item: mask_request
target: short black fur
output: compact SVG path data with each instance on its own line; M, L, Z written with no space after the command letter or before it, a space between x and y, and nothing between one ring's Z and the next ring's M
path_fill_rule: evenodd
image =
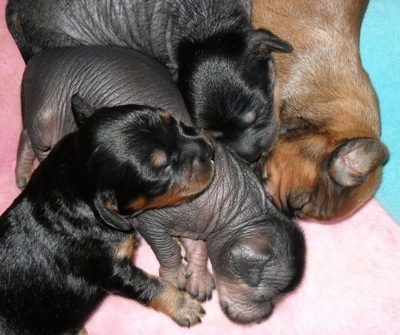
M78 334L87 319L106 295L111 292L148 304L165 312L162 299L177 297L169 314L178 324L187 326L197 322L203 312L199 304L158 277L151 277L131 263L134 242L133 217L138 209L127 206L138 197L149 199L162 196L178 183L187 181L179 175L187 169L192 169L192 162L201 158L198 151L204 151L203 156L210 156L208 144L194 133L189 136L183 132L182 127L166 112L142 106L128 105L120 107L99 109L84 123L79 130L64 137L38 167L24 190L0 218L0 335L35 335ZM149 159L147 151L154 146L164 149L168 157L174 141L184 143L199 149L192 157L180 162L181 166L172 168L170 174L163 171L164 166L155 168L146 163ZM87 108L75 97L75 119L83 121ZM179 316L179 309L191 310L183 316ZM209 181L204 180L203 189Z

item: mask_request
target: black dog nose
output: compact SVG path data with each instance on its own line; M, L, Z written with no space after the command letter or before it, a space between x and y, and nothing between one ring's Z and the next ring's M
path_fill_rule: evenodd
M248 148L247 150L243 150L237 149L236 151L239 156L243 159L249 163L253 163L257 161L261 158L263 152L261 148L253 149Z

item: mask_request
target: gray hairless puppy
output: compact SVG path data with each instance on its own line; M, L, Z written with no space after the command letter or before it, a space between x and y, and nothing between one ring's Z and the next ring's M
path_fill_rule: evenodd
M304 264L305 243L301 230L274 207L266 197L261 185L251 168L227 149L216 143L215 148L215 175L210 187L192 202L166 210L149 210L137 216L137 227L154 251L160 263L160 274L178 287L183 288L201 301L210 297L215 284L207 269L207 259L210 258L222 308L229 318L240 323L258 322L271 314L274 300L277 296L294 288L301 278ZM165 108L177 118L189 125L191 121L178 90L163 67L139 53L128 49L101 47L74 47L48 51L34 57L27 66L22 85L24 101L24 135L22 139L31 138L35 148L41 141L46 148L72 129L72 116L69 98L77 92L92 105L112 105L126 103L139 103ZM180 249L175 238L180 238L186 251L187 266L182 263Z
M186 124L193 124L185 109L181 98L170 76L164 67L142 54L125 48L101 47L63 48L53 50L36 57L29 62L24 73L22 87L22 109L23 129L20 136L17 158L16 171L16 180L19 187L23 189L32 174L35 157L41 162L58 141L65 135L75 130L76 126L70 107L72 95L79 92L80 97L89 102L94 106L113 106L133 103L137 104L155 106L178 113L177 118Z
M248 162L253 162L272 148L276 135L276 116L273 112L273 90L275 74L271 51L288 52L292 49L289 44L265 30L253 30L250 21L250 0L121 0L117 1L97 0L8 0L6 14L8 26L26 62L40 50L58 47L80 45L112 45L136 49L156 59L168 67L175 78L197 128L207 129L212 136L231 148Z

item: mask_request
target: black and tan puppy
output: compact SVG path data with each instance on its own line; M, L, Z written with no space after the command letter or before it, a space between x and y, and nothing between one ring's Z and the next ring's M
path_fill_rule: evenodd
M231 148L245 160L252 162L271 149L276 137L276 116L273 111L274 66L270 51L288 52L292 49L289 44L265 30L253 30L250 21L251 0L124 0L111 2L103 0L9 0L6 14L8 27L26 61L42 50L66 46L89 45L101 45L127 47L140 51L164 64L175 78L196 126L209 131L218 141Z
M88 118L88 112L92 110L78 97L73 98L76 123L83 123L79 130L64 137L38 167L24 190L0 219L0 335L29 335L84 334L84 322L108 293L113 293L139 301L165 313L182 326L189 326L198 322L203 312L201 306L186 293L179 291L158 277L149 276L131 263L135 237L132 227L132 216L144 209L178 204L196 195L207 187L213 176L212 150L209 145L193 128L185 127L164 111L136 105L102 108Z

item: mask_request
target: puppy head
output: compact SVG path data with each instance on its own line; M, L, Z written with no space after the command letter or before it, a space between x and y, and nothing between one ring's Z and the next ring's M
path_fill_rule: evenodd
M343 140L338 142L328 141L325 135L312 134L307 136L302 136L298 134L291 139L283 137L279 139L275 148L269 156L260 161L259 167L263 176L263 183L266 191L278 208L288 214L303 219L328 220L335 220L351 214L373 195L379 184L381 176L381 167L387 158L388 152L386 148L378 139L370 138L356 138Z
M106 223L118 229L131 229L131 224L124 217L151 208L159 208L179 204L192 198L204 190L210 183L214 174L213 149L209 141L194 129L176 121L172 116L163 110L137 105L127 105L94 110L79 97L73 96L72 107L75 120L79 127L77 141L78 161L89 196L94 197L94 204L97 212Z
M213 268L221 307L228 318L237 323L254 323L262 321L271 315L275 303L285 294L293 290L301 280L304 268L305 256L305 241L301 230L292 222L285 218L283 221L279 219L275 222L262 222L255 230L237 234L237 238L232 238L230 243L224 248L217 264Z
M270 51L288 52L292 49L287 43L265 30L217 34L201 42L180 46L179 59L181 65L178 72L178 83L197 127L207 130L212 136L225 145L230 147L240 156L250 163L257 160L263 152L268 152L275 140L276 134L276 116L273 110L273 91L275 79L275 67Z

